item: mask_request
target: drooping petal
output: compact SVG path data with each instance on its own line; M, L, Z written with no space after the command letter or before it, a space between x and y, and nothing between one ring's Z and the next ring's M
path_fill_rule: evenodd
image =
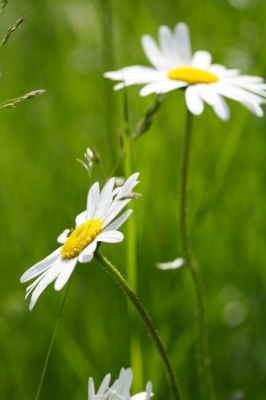
M75 267L77 262L77 257L74 258L69 260L68 261L68 262L62 271L57 278L54 286L55 290L60 291L67 282Z
M45 276L49 271L49 269L47 270L40 275L31 285L26 288L26 292L25 299L27 299L27 298L34 289L38 284Z
M214 83L215 87L217 93L224 96L240 102L263 103L265 102L265 99L257 95L239 87L233 86L229 84L222 82L216 82L218 83Z
M187 106L190 112L194 114L195 115L199 115L203 112L204 106L203 100L202 100L197 91L196 86L197 85L192 85L194 86L188 86L185 92L185 98Z
M124 240L124 236L121 232L117 231L109 231L107 232L106 232L99 234L97 238L97 242L118 243Z
M242 102L243 105L250 111L254 114L259 117L262 117L264 114L262 109L258 103L253 102Z
M212 85L200 84L201 85L197 85L197 90L201 98L208 104L213 107L213 108L215 112L218 117L225 121L227 121L230 116L230 112L226 102L225 101L214 89Z
M224 97L219 96L219 101L213 105L213 108L217 116L223 120L223 121L227 121L229 119L230 115L230 111L228 106L226 102L223 98Z
M61 249L61 247L60 247L51 254L44 259L33 266L24 273L20 279L21 284L22 283L34 278L35 277L43 272L51 266L55 261L58 257L61 257L60 253Z
M234 86L239 87L245 90L247 90L253 93L265 98L266 96L266 84L256 83L249 83L244 81L238 80L237 79L233 80L226 79L224 82L231 84Z
M64 260L61 258L55 262L49 270L44 276L43 278L38 284L32 294L31 300L29 308L31 311L38 299L41 294L50 283L56 279L66 265L68 261L69 260Z

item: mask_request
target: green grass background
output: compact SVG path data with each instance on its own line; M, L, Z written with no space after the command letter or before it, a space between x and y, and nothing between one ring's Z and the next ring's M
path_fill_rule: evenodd
M2 37L9 26L23 15L27 16L23 24L1 51L1 99L13 98L35 89L46 89L46 93L13 109L1 109L0 140L0 194L1 216L0 245L1 264L0 277L0 400L34 399L51 338L66 289L56 293L51 285L44 291L31 313L24 298L26 284L20 284L19 279L23 272L57 248L56 238L64 229L73 227L76 215L85 209L89 180L76 158L82 158L86 148L95 145L102 156L107 172L111 171L119 155L119 133L123 128L123 93L112 91L113 82L103 79L103 72L130 65L149 65L140 45L141 35L147 33L156 38L158 26L165 24L173 28L177 22L184 21L189 25L193 51L204 49L212 53L214 62L241 69L242 73L266 76L265 24L266 4L264 0L163 1L49 0L27 1L11 0L0 16L0 29ZM210 341L217 400L238 398L232 394L239 390L245 399L265 400L266 396L266 200L266 151L265 118L257 118L235 102L229 101L231 119L225 123L218 119L207 104L202 115L194 118L189 184L190 204L189 215L195 253L202 267L207 292ZM140 183L136 189L144 195L134 204L137 229L138 293L158 329L178 376L184 399L200 400L194 348L194 327L195 295L190 277L186 269L162 272L154 267L157 261L169 261L182 255L178 225L178 180L184 112L183 91L175 91L168 94L150 131L133 144L134 171L140 171ZM126 298L110 277L94 262L76 266L48 365L40 399L87 399L87 378L93 375L97 387L105 374L111 372L114 380L122 366L130 367L128 322ZM140 322L135 328L139 331L143 360L144 382L153 381L154 399L169 399L169 393L161 361ZM154 99L154 94L142 99L138 94L140 87L128 87L130 122L132 130ZM125 241L117 245L103 244L101 250L126 275ZM95 165L92 180L99 180L102 186L106 180L100 168ZM123 176L123 162L115 173ZM141 392L145 386L134 388Z

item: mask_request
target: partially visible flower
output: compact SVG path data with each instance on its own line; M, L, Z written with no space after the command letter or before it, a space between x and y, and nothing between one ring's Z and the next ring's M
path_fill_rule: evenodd
M198 115L203 112L205 102L211 106L217 115L223 120L227 120L231 114L223 96L238 101L259 117L263 116L261 104L266 102L266 85L262 78L245 75L241 76L239 70L230 69L218 64L211 64L211 54L206 51L196 51L192 56L188 26L184 23L178 23L173 32L166 26L161 26L158 31L160 47L156 44L153 38L148 35L142 36L142 45L145 53L154 68L142 66L130 66L117 71L106 72L104 76L113 80L119 80L124 81L114 86L115 90L134 84L146 84L140 91L140 96L146 96L152 93L162 94L176 89L185 88L185 98L187 106L191 113Z
M132 396L130 394L130 390L132 382L133 376L132 369L130 368L126 369L122 368L118 378L110 388L109 386L111 378L111 374L107 374L103 380L96 394L95 395L95 390L93 378L90 377L88 383L88 400L149 400L152 395L152 386L151 381L147 383L145 392L141 392Z
M157 268L161 269L162 270L177 269L185 265L185 259L181 258L177 258L171 262L162 263L158 263L156 264Z
M59 291L65 285L72 273L78 261L82 263L90 262L93 258L94 254L100 242L118 243L122 241L124 237L122 233L117 230L126 220L132 212L132 210L127 210L113 222L112 222L133 197L130 194L132 190L138 183L137 179L139 174L135 173L126 181L122 187L114 188L115 178L111 178L105 185L100 194L98 181L89 190L87 201L87 210L83 212L76 217L76 228L72 233L68 228L57 238L58 242L64 244L43 260L32 267L24 273L20 280L22 283L41 275L26 289L26 298L33 291L29 308L31 311L37 300L46 287L53 281L55 281L54 288Z

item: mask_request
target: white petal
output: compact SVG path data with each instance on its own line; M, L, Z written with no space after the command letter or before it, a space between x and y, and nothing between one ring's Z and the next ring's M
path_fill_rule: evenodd
M181 81L169 80L165 86L164 91L163 89L162 93L166 93L173 90L188 86L188 83L183 81Z
M95 391L93 378L90 377L88 381L88 400L96 400L95 395Z
M31 300L29 308L31 311L34 306L40 295L50 283L56 279L63 269L67 263L67 261L66 261L61 258L55 262L49 270L44 276L42 280L40 281L35 289L32 294Z
M99 199L99 183L97 182L95 182L90 189L88 194L87 203L87 219L89 220L93 218L93 213L94 215L95 208L98 203Z
M167 60L167 64L169 65L169 68L175 68L179 65L180 61L178 57L178 52L177 52L175 39L170 29L166 26L160 26L159 31L159 39L164 58Z
M220 96L219 97L219 101L213 105L213 108L217 116L223 120L223 121L227 121L229 119L230 115L230 111L228 106L225 100Z
M229 116L230 116L230 112L226 102L225 101L220 95L216 93L215 88L210 84L208 85L204 84L200 84L198 85L197 86L197 90L201 98L208 104L212 106L214 110L218 117L225 121L228 120Z
M182 258L178 258L174 260L175 261L164 263L158 263L157 262L156 267L163 270L173 269L176 269L181 267L185 264L185 260Z
M228 81L229 81L234 84L239 83L248 83L257 84L265 82L263 81L265 80L261 77L245 75L241 75L234 78L235 79L228 78L227 82Z
M196 115L200 115L203 111L204 107L204 105L203 101L199 95L196 88L196 85L192 85L194 86L188 86L185 92L185 97L187 106L190 112Z
M118 186L120 187L115 188L113 191L112 195L113 197L117 195L122 187L123 186Z
M78 227L85 222L86 222L87 218L87 211L85 211L81 213L76 217L75 221L76 225L76 227Z
M107 231L109 232L102 233L97 236L97 241L99 242L116 243L123 241L124 237L124 236L121 232L117 231Z
M68 235L70 231L69 229L65 229L61 235L59 235L58 239L57 237L57 242L62 243L60 244L64 244L67 239L68 239Z
M146 96L152 93L158 93L156 94L162 93L166 93L173 90L178 89L182 87L186 87L188 85L187 82L182 81L178 81L169 79L165 79L164 81L151 83L145 86L141 89L140 94L142 96Z
M60 247L51 254L41 261L33 266L24 273L20 279L21 283L29 280L40 274L50 267L51 264L54 263L56 259L60 256L61 247Z
M126 221L129 216L134 211L130 210L128 210L125 212L118 218L112 223L103 229L102 233L107 232L112 230L116 230Z
M167 64L167 60L165 60L162 54L153 38L148 35L144 35L141 39L143 49L147 57L151 63L156 69L160 71L164 71L168 70L170 66Z
M115 199L116 200L117 200L121 199L129 194L130 194L133 189L139 182L137 179L139 175L139 173L135 173L130 176L121 188Z
M263 98L244 89L227 84L223 82L219 82L211 84L216 86L215 87L216 92L224 96L240 102L249 102L254 103L252 102L260 103L265 101Z
M136 394L132 396L131 395L131 400L146 400L147 396L147 393L145 392L141 392L137 394Z
M66 266L65 266L63 270L57 278L55 282L54 288L58 291L62 289L63 287L67 282L74 269L77 262L77 257L74 258L68 261L68 262Z
M121 84L128 86L128 85L137 84L147 83L162 79L162 73L154 69L154 68L142 66L129 66L131 67L126 67L117 71L112 72L110 76L109 75L108 77L106 72L105 76L110 78L114 80L120 80L125 81Z
M82 251L81 252L78 257L78 261L81 263L85 263L89 262L93 259L95 250L96 250L97 246L98 236L97 237L97 241L96 239L91 243Z
M97 395L103 395L107 390L109 386L111 378L111 374L110 373L106 375L103 380L97 392Z
M179 55L183 63L183 65L189 65L190 63L191 57L191 53L190 36L188 26L184 23L180 23L178 24L177 24L174 30L176 41L179 51Z
M201 69L208 69L211 63L211 60L212 58L210 53L206 51L196 51L193 55L192 59L191 60L191 66Z
M26 299L39 283L46 275L49 271L49 269L47 270L38 277L31 285L26 288L26 292L25 299Z
M224 72L225 71L227 70L225 66L218 64L213 64L209 67L208 71L218 76L221 76Z
M242 102L243 105L250 111L254 114L259 117L262 117L264 114L262 109L259 104L258 104L254 102L255 103L247 102Z
M112 202L112 194L115 181L115 178L111 178L105 185L103 188L99 198L98 203L95 208L95 210L93 214L93 218L101 218L107 210Z
M256 84L239 81L235 79L236 80L230 79L231 80L227 79L222 81L230 84L234 86L240 87L243 89L247 90L265 98L266 96L266 90L265 92L266 85L262 84Z
M94 254L86 255L83 254L85 253L81 253L78 258L79 263L87 263L91 262L94 257Z
M216 92L214 87L210 84L198 84L197 87L197 91L201 98L208 104L212 106L217 103L218 100L219 102L219 96Z
M152 383L150 382L149 381L146 385L146 394L147 392L146 400L149 400L152 395L153 397L152 388Z
M115 388L117 392L118 393L123 397L126 399L130 399L130 388L132 383L133 377L132 369L131 368L127 368L126 371L123 367L123 369L121 369L118 380L117 385Z
M120 212L129 202L132 199L128 199L124 200L114 201L109 208L106 214L104 215L103 220L104 221L103 228L104 228L109 225L110 222L114 220L114 219Z
M168 78L165 78L165 79L159 82L156 82L150 83L144 86L140 91L140 96L142 96L144 97L152 93L158 93L156 94L162 93L167 84L168 80Z

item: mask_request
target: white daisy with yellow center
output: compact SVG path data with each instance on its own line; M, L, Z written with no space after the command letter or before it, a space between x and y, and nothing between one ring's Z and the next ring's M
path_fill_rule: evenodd
M40 275L26 290L26 299L31 292L32 294L29 308L31 311L40 295L51 282L55 281L54 286L55 290L61 290L68 280L72 273L78 261L83 264L92 260L97 247L100 242L117 243L122 241L124 237L122 233L117 230L126 220L132 212L132 210L127 210L113 222L112 222L131 199L130 194L133 189L138 183L137 179L139 174L135 173L126 181L122 187L114 188L115 178L110 179L105 185L101 193L100 192L98 182L94 183L89 191L87 201L87 210L83 212L76 217L76 228L69 236L70 230L66 230L56 239L63 245L43 260L33 266L23 274L20 281L25 282Z
M184 23L178 23L173 32L166 26L161 26L158 31L160 48L150 35L142 36L142 45L145 53L154 68L139 66L130 66L117 71L106 72L104 76L113 80L119 80L124 81L114 86L115 90L134 84L146 84L140 91L140 96L146 96L152 93L162 94L177 89L184 88L186 104L191 113L198 115L203 112L205 102L211 106L217 115L223 120L227 120L231 114L223 96L238 101L259 117L263 116L261 104L266 102L266 85L262 78L245 75L241 76L239 70L229 69L219 64L211 64L211 54L206 51L196 51L192 56L188 26Z
M99 390L95 394L95 390L93 378L89 378L88 391L88 400L150 400L150 397L153 396L152 392L152 386L151 381L147 383L145 392L141 392L132 396L130 394L130 390L132 383L133 377L132 368L126 368L128 369L121 368L119 376L112 386L110 386L111 374L107 374L100 385Z

